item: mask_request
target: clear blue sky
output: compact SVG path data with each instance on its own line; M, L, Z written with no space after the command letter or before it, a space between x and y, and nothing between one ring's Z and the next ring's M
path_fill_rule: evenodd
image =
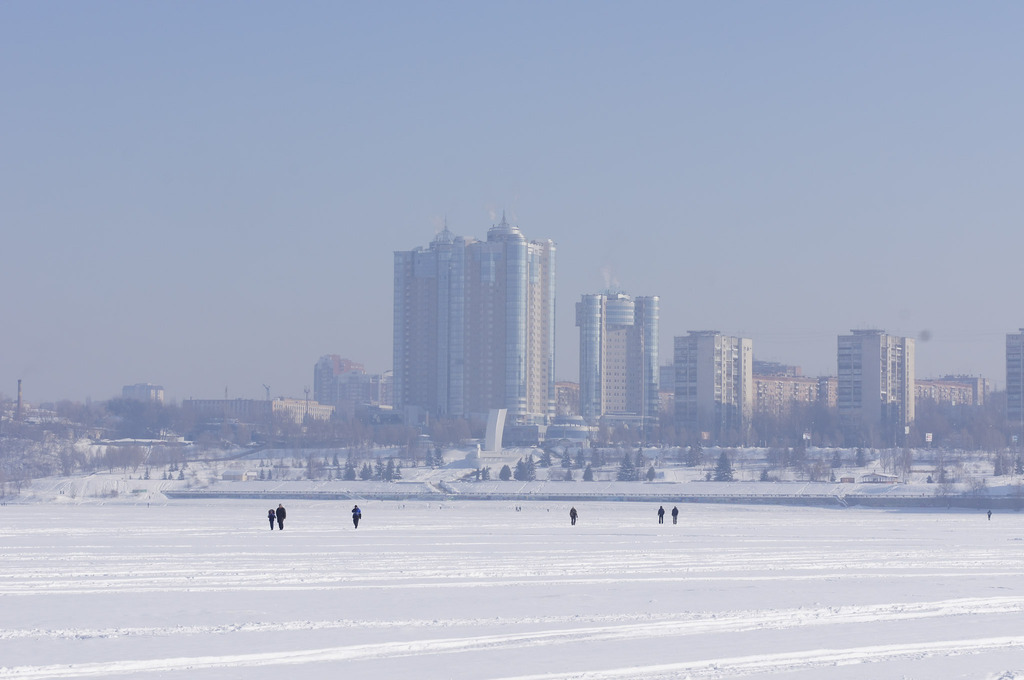
M336 2L14 2L0 3L0 391L11 397L23 377L27 400L110 398L135 381L163 383L169 397L263 397L266 382L275 395L301 396L318 356L335 352L381 372L391 366L393 252L427 244L446 217L453 232L481 238L503 208L529 238L553 238L558 245L558 378L575 380L578 373L574 302L613 279L629 294L662 296L662 364L671 360L673 335L709 328L753 338L756 357L802 365L806 374L835 374L836 335L867 326L918 337L918 378L963 371L1004 383L1004 336L1024 325L1020 300L1024 147L1024 3L917 2L615 2L340 3Z

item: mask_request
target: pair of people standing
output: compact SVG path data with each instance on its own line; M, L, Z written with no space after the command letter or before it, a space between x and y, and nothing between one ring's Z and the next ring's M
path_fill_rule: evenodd
M664 524L664 519L665 511L663 507L664 506L660 506L657 512L659 524ZM677 524L678 516L679 512L677 507L674 506L671 513L673 524Z
M280 503L276 510L270 509L267 516L270 524L270 530L274 529L275 520L276 520L279 530L283 530L283 526L286 515L286 510Z

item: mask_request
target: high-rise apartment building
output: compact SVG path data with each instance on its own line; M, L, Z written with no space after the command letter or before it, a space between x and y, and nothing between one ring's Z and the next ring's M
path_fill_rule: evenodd
M688 335L674 337L675 411L676 427L685 429L688 438L740 443L746 440L753 409L753 381L752 376L753 352L752 339L725 336L717 331L690 331Z
M1020 332L1006 335L1006 352L1005 356L1006 368L1006 379L1007 421L1016 431L1019 441L1024 432L1024 328L1020 328Z
M485 417L490 408L506 408L508 425L544 425L555 415L554 358L555 245L551 240L527 241L519 229L503 219L488 230L486 242L456 236L446 228L438 234L428 248L394 252L394 406L415 417Z
M338 407L340 413L350 415L356 405L378 405L387 404L382 375L367 374L362 364L343 358L338 355L324 355L314 365L313 396L318 403Z
M338 355L323 355L316 363L314 367L313 392L314 399L321 404L337 404L342 398L343 376L365 374L364 365L343 358Z
M915 418L915 344L913 339L889 335L880 330L852 330L850 335L839 336L837 359L838 376L837 405L839 413L849 427L859 429L862 437L889 445L902 443L908 428Z
M641 426L646 427L657 421L659 406L658 390L660 377L658 359L659 297L633 297L619 293L585 294L576 306L576 325L580 330L580 414L592 425L604 416L637 417Z

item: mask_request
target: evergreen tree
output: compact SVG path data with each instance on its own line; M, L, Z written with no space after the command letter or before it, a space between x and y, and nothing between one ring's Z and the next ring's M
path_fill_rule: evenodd
M857 447L856 454L855 463L857 467L864 467L866 464L866 459L864 451L862 447Z
M183 469L179 471L178 480L183 480L185 479L184 475L184 471Z
M567 448L561 455L561 466L566 469L570 468L572 465L571 456Z
M480 471L480 479L483 481L488 481L491 479L490 472L490 467L483 467Z
M383 471L383 480L389 482L395 480L395 465L393 459L389 458L385 467Z
M617 476L617 481L638 481L638 474L631 455L627 454L623 456Z
M517 462L515 471L513 476L518 481L534 481L536 478L536 471L535 462L531 454L527 459L521 459Z
M368 462L366 462L361 469L359 474L360 480L367 481L373 478L373 470Z
M564 481L574 481L573 473L571 469L566 469L564 475Z
M524 459L519 459L516 464L515 470L513 474L513 478L518 481L525 481L526 477L526 465Z
M338 457L337 452L335 452L332 459L332 466L336 468L340 465Z
M832 468L837 468L842 467L842 460L840 452L836 450L833 455L831 465Z
M394 469L393 474L393 480L397 480L402 478L402 467L400 461L395 461Z
M588 482L593 481L593 472L591 466L587 465L583 473L583 481Z
M509 481L512 477L512 471L506 463L499 472L499 480L504 481Z
M725 451L722 451L719 457L714 474L714 481L733 481L733 470L728 456Z
M655 480L656 476L656 472L654 467L652 464L647 471L646 476L646 480L650 482Z
M551 453L545 449L541 454L539 458L539 465L544 468L549 468L552 464L552 460Z
M347 481L352 481L356 480L357 476L356 468L353 460L350 459L346 461L345 468L343 474L343 479Z

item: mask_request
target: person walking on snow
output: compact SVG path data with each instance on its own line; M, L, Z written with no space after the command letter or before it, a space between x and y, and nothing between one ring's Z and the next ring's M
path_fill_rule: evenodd
M275 511L272 507L268 512L268 517L270 525L270 530L274 529L276 519L276 515Z
M577 511L574 506L570 508L569 514L571 522L571 525L575 526L578 515Z
M671 513L673 524L677 524L678 515L679 513L678 508L674 506L671 512Z
M357 504L352 510L352 518L354 526L357 530L361 517L361 511Z
M663 507L664 506L660 506L657 513L658 515L658 520L659 524L663 524L664 523L664 519L665 511Z
M276 511L276 517L278 525L279 530L283 530L283 526L286 515L286 510L280 503Z

